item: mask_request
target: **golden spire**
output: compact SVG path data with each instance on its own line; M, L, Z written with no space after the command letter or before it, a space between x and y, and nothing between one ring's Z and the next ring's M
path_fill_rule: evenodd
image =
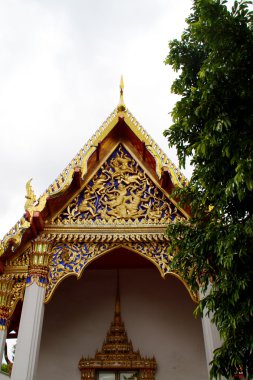
M121 315L120 300L119 283L119 271L117 271L117 283L116 298L115 307L114 320L114 324L116 325L120 325L121 323Z
M124 85L123 76L121 76L120 85L120 99L119 104L117 108L117 111L120 112L124 112L126 110L126 106L125 105L123 96L124 94Z

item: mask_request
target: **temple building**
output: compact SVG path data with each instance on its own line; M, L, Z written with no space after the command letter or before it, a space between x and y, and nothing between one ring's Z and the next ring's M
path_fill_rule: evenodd
M168 255L169 238L165 233L167 225L188 218L190 210L181 208L171 194L174 187L186 185L187 180L157 145L126 107L123 98L123 81L120 83L120 103L94 135L78 153L38 200L28 180L24 214L18 222L3 238L0 245L1 262L0 289L0 354L3 358L7 338L17 337L14 361L8 363L8 374L0 372L0 379L23 380L126 380L208 380L208 367L217 338L214 330L207 316L202 320L194 317L193 312L198 299L181 276L171 270L172 256Z

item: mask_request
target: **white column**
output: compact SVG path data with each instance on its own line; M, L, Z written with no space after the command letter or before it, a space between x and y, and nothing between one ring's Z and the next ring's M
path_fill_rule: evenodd
M0 362L0 366L1 366L4 352L6 339L7 333L7 329L3 329L1 330L0 331L0 360L1 358Z
M209 376L210 370L210 363L213 359L213 353L216 348L220 347L222 343L221 340L220 335L215 324L211 321L212 317L212 313L210 311L209 316L206 315L206 311L205 309L203 314L202 321L202 326L204 341L206 357L208 374ZM211 290L212 286L210 283L205 293L201 290L199 293L201 299L209 294Z
M211 322L211 318L205 315L202 318L202 325L204 340L205 349L206 357L208 372L209 374L210 368L210 362L212 361L213 357L213 351L222 345L219 333L215 325Z
M7 333L7 328L9 321L10 312L11 308L12 292L15 281L8 276L3 275L1 276L0 277L0 365L1 367L4 352Z
M36 374L42 327L43 322L45 287L39 286L35 282L26 288L21 317L14 363L12 371L11 380L33 380L36 378Z

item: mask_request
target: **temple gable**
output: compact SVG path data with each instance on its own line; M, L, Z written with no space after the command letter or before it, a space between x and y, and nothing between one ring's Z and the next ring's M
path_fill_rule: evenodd
M52 224L61 225L72 225L76 224L81 225L114 224L167 224L175 220L181 219L183 215L172 202L147 174L122 144L118 146L93 177L89 181L80 193L61 212L54 220Z

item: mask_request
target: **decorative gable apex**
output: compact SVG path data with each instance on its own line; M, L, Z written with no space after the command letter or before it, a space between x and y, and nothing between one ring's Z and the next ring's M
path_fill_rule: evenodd
M29 198L29 194L33 192L29 183L27 187L29 191L27 195L29 206L25 208L25 213L21 218L4 237L0 244L0 255L6 254L11 255L32 239L39 235L48 221L55 220L55 215L59 215L59 212L77 192L86 183L89 176L89 170L92 165L98 169L100 159L106 152L106 145L111 135L115 134L118 129L127 130L125 139L136 139L131 144L137 146L137 151L142 154L143 161L147 160L147 165L153 164L155 174L159 183L170 182L170 192L174 186L183 186L188 182L184 176L158 146L125 106L123 98L123 82L121 82L120 91L120 102L118 106L106 120L89 141L82 148L57 178L47 189L37 201L35 197ZM103 221L116 223L123 219L129 223L139 220L141 222L145 220L153 221L157 219L169 222L168 213L161 212L161 206L158 214L155 208L155 198L153 194L151 205L149 190L140 189L142 175L148 184L144 171L139 170L134 187L127 184L126 177L121 184L115 179L116 188L112 191L107 184L108 195L101 199L99 208L91 202L87 204L87 190L92 192L90 184L86 184L86 193L83 192L83 200L79 197L77 201L79 214L75 211L74 219L78 222L84 220L90 224L95 217L96 221ZM127 193L122 195L124 201L122 205L111 202L113 197L118 194L116 202L120 202L120 189L125 186ZM101 175L97 171L95 187L106 181L105 174ZM175 212L175 203L172 199L169 206L172 210L171 215ZM125 173L133 182L134 178L129 168ZM140 196L144 197L141 204L137 202ZM64 223L63 215L59 221L66 224L66 214ZM164 200L164 195L160 194L157 199ZM109 171L106 176L114 176ZM104 144L105 148L100 149Z
M152 180L122 144L119 144L114 151L89 181L82 191L74 198L54 220L52 224L65 226L78 225L94 225L115 224L119 225L123 224L128 225L162 224L166 225L183 217L182 212L178 210L176 206Z

